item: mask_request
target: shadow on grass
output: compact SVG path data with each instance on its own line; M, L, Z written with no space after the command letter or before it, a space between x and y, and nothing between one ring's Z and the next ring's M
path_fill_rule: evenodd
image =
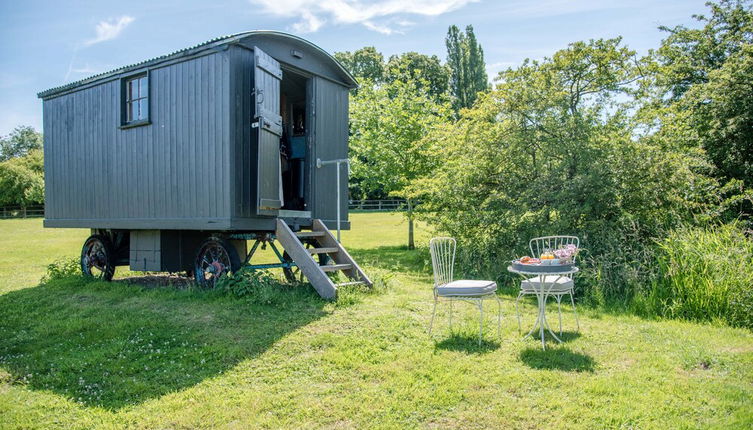
M574 352L567 348L563 348L551 347L545 351L540 348L532 348L524 349L520 354L520 360L531 368L538 369L557 370L575 372L593 372L595 368L595 363L592 357L580 353Z
M566 343L577 339L581 337L581 333L576 331L564 331L560 334L559 332L555 331L555 332L560 339L561 339L563 343Z
M483 338L480 345L478 335L462 334L453 333L448 337L440 341L435 343L435 348L440 349L465 352L465 353L478 354L487 353L497 349L500 347L500 343L496 341L490 341L485 338Z
M359 265L376 267L391 271L413 272L431 276L431 259L427 248L418 248L410 251L406 246L382 246L380 247L365 249L349 248L348 251L359 264Z
M0 296L0 366L10 374L8 382L21 383L31 389L52 391L85 405L116 409L135 404L195 385L230 369L240 362L263 353L283 336L325 315L324 301L307 291L293 289L284 293L290 298L273 306L258 305L211 292L142 287L120 283L87 282L78 277L55 280L37 287L10 292Z

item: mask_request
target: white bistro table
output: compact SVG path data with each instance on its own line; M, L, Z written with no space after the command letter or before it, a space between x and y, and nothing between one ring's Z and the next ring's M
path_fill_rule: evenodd
M565 270L565 268L561 271L547 271L537 270L536 266L532 266L529 270L519 270L508 265L507 271L518 274L527 279L534 277L538 277L539 283L533 283L533 290L536 295L538 303L538 315L534 326L524 338L532 335L538 327L541 339L542 349L546 350L544 329L546 328L549 332L560 344L562 341L552 330L547 321L546 316L546 302L553 287L555 287L560 279L566 277L568 278L579 271L578 267L570 266Z

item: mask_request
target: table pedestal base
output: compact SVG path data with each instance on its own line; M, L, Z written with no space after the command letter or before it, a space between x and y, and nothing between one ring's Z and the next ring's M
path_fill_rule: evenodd
M554 339L561 343L562 341L553 331L548 323L546 316L546 302L549 296L548 292L554 284L544 291L537 291L536 293L538 304L538 313L536 321L533 328L531 330L524 338L531 337L538 327L539 331L543 350L546 350L545 337L545 328L552 335Z

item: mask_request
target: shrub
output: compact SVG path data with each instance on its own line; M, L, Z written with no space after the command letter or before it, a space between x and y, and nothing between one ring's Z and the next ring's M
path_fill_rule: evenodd
M60 259L48 265L46 273L42 278L42 283L46 283L50 281L55 280L82 276L80 262L77 258L72 258L68 259Z
M659 243L657 259L657 274L645 299L649 310L664 316L698 320L722 320L732 325L753 328L753 251L753 239L747 236L739 222L703 228L682 228L672 232Z
M314 300L319 297L309 283L296 283L292 284L281 281L270 272L244 267L234 273L226 275L219 279L216 288L220 292L242 298L256 304L280 306L290 302L309 298ZM377 269L370 269L369 273L374 284L371 288L361 285L353 285L343 286L338 289L337 307L349 306L356 303L360 303L365 295L380 294L387 290L390 286L394 275L390 272ZM337 283L350 281L343 275L334 275L333 282Z
M458 122L434 129L426 136L442 167L414 184L414 191L421 196L423 216L440 232L458 238L458 269L473 276L513 280L505 269L512 258L528 253L529 238L557 234L577 235L582 241L576 295L596 303L624 306L643 294L655 275L656 242L680 225L718 222L726 213L724 199L738 199L736 190L727 189L709 172L713 170L702 151L670 144L660 137L638 131L634 114L634 83L641 73L635 53L622 46L619 39L574 43L551 58L524 63L518 68L502 72L496 89L480 96L472 108L463 111Z
M290 290L290 286L286 285L282 283L268 271L260 270L256 270L246 267L244 267L234 273L226 275L219 279L216 286L217 290L238 297L243 297L254 303L265 305L275 305L284 303L286 299L286 290Z

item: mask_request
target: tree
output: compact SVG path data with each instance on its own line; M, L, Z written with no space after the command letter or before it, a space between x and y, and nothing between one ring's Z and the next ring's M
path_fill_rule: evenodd
M636 290L632 286L655 242L667 229L708 213L718 197L718 183L697 171L703 160L694 152L675 151L633 134L631 96L641 75L641 62L632 51L622 46L619 39L577 42L541 61L525 61L520 67L503 72L497 89L480 95L474 107L462 111L458 123L434 129L426 139L442 157L441 167L414 184L414 189L422 191L422 213L437 229L458 238L463 245L458 258L470 270L484 271L472 275L502 277L507 262L525 250L531 237L560 233L575 234L584 240L582 288L604 288L590 296L626 299Z
M44 186L42 154L41 150L33 150L25 156L21 157L16 157L6 161L0 162L0 206L20 206L24 207L35 204L42 204L44 201Z
M478 92L487 90L489 88L484 59L483 50L477 41L472 26L467 26L464 33L452 24L449 28L445 41L447 50L447 64L451 70L450 81L450 91L453 97L453 107L457 113L460 109L471 107L476 99Z
M695 30L681 25L670 28L663 26L659 28L670 35L663 41L657 53L662 68L659 74L659 85L670 94L670 100L677 100L693 85L708 82L710 71L720 68L730 56L740 52L744 46L753 43L753 16L749 0L723 0L719 3L706 3L711 11L711 16L697 15L692 16L704 26Z
M730 56L721 67L708 73L707 82L695 85L688 90L681 105L689 111L691 124L701 146L724 178L743 181L748 188L753 188L753 96L753 45L746 45L742 50Z
M656 64L653 68L653 98L644 108L644 115L659 127L655 138L664 140L665 144L701 149L713 164L716 175L725 181L740 181L747 187L753 187L753 106L751 99L753 72L753 12L750 1L736 1L724 0L719 3L706 3L710 10L710 16L698 15L693 16L704 26L696 29L679 26L672 28L661 27L669 33L656 54ZM750 213L751 207L740 206L740 211Z
M408 239L409 250L414 248L415 195L410 187L412 183L435 168L436 154L429 151L423 138L431 130L449 119L450 108L447 102L438 102L428 91L428 83L424 81L420 85L413 81L396 81L379 86L364 86L353 99L351 105L351 136L350 140L352 175L366 189L378 189L395 196L405 198L407 202L406 216L409 224Z
M31 151L42 148L43 136L32 127L28 126L18 126L8 136L0 137L0 162L8 160L12 158L25 156Z
M374 83L378 83L382 82L384 73L384 58L382 54L377 51L374 46L362 48L353 52L348 51L335 53L334 56L352 75L359 79L367 80Z
M407 52L398 56L394 55L390 57L385 69L385 82L393 82L397 80L415 82L419 87L426 82L427 88L427 92L438 100L446 95L448 90L449 74L448 67L442 65L437 56L430 56L413 52Z

